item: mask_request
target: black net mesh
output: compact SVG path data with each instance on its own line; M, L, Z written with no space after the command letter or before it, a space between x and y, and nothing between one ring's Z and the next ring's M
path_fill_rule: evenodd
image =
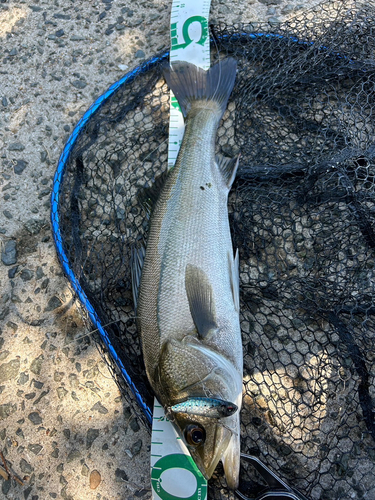
M375 499L375 345L375 184L374 107L375 93L375 3L357 4L328 2L276 28L267 26L212 26L212 61L229 54L238 60L238 77L217 137L217 151L229 157L241 152L240 168L228 202L234 248L239 248L241 279L241 319L244 353L244 402L241 417L242 451L257 456L287 482L312 499ZM146 402L153 405L144 371L134 317L130 271L131 247L147 233L147 220L136 193L166 168L169 109L169 91L161 74L162 56L138 70L92 114L70 151L59 190L58 211L62 245L70 266L99 317L117 353ZM252 499L265 487L261 477L244 464L241 476L241 489ZM219 470L210 485L210 498L231 498Z

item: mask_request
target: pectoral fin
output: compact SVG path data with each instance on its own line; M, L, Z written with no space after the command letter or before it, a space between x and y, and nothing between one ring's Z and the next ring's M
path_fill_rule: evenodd
M204 271L193 265L188 264L186 268L185 277L185 286L191 315L197 330L200 337L205 338L208 334L212 334L217 329L217 325L215 317L215 308L212 287Z

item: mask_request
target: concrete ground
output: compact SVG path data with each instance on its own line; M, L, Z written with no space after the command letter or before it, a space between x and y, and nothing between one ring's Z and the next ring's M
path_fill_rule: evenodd
M0 0L0 240L2 257L0 271L0 498L43 500L58 498L81 500L150 498L149 463L150 436L126 402L82 321L56 257L49 221L51 186L59 155L74 126L93 101L127 71L169 44L169 18L171 2L162 0L132 2L128 0ZM224 1L212 1L212 19L229 23L257 21L276 23L310 6L313 2L270 0Z

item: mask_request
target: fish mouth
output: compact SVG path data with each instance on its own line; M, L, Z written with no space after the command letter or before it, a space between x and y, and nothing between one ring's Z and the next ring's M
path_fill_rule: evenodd
M217 423L216 428L214 446L203 446L193 449L189 446L189 450L197 466L205 478L208 480L210 479L219 462L225 454L226 451L232 436L232 432L227 428Z

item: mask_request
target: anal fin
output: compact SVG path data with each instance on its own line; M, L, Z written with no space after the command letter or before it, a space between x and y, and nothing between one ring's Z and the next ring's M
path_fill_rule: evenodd
M155 177L154 183L149 187L145 187L139 192L138 197L139 201L145 209L148 215L150 216L157 201L159 197L160 192L162 189L165 183L169 173L169 170L167 170Z
M239 260L239 253L237 248L234 259L231 253L228 254L229 263L230 269L230 276L232 293L235 310L239 312L240 308L240 295L239 291L240 285Z
M137 308L138 295L141 276L143 264L145 256L145 246L141 245L137 248L134 244L131 248L131 254L130 265L131 269L132 289L133 298L134 306L135 312Z
M240 155L234 158L228 158L221 155L216 155L215 162L218 168L222 175L226 185L230 189L234 181L238 168Z

